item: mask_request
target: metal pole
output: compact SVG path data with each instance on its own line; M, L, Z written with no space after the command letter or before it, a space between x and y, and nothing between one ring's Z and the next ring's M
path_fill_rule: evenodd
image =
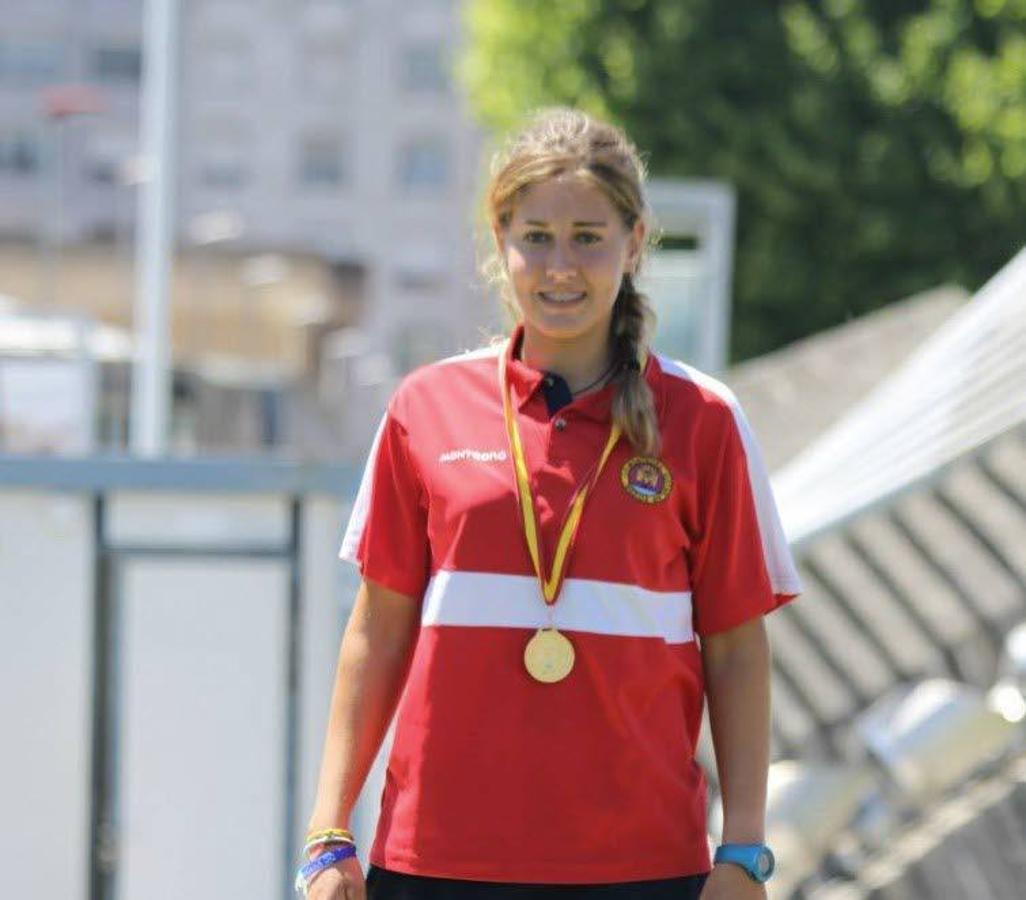
M169 299L171 266L174 238L174 198L176 167L177 81L180 9L178 0L145 0L143 71L141 98L141 146L145 177L139 191L137 224L134 328L135 336L131 414L131 450L139 456L154 456L166 454L170 400L169 345Z

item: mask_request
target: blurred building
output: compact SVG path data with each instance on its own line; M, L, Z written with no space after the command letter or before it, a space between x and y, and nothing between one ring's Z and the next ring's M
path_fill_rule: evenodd
M420 364L481 343L484 332L497 329L501 312L478 276L476 223L485 144L452 73L461 37L462 0L181 0L177 217L178 249L173 278L171 343L176 365L208 368L209 359L256 376L256 391L273 379L293 390L290 453L332 459L361 457L396 378ZM138 149L143 0L0 0L5 25L0 47L0 292L128 328L132 321L134 226L138 187L147 175ZM650 187L650 198L666 241L645 267L643 284L661 315L658 349L718 372L726 359L735 203L729 184L677 179Z
M482 142L449 69L460 37L458 0L183 0L180 76L179 244L200 256L276 254L318 259L343 276L344 288L329 294L324 322L335 327L358 325L366 347L385 358L377 373L402 373L417 364L479 341L477 330L490 316L475 285L474 243L470 235ZM0 44L0 239L21 240L22 261L36 262L36 284L0 285L7 293L77 308L76 282L63 273L64 245L96 244L124 264L130 259L137 184L145 175L137 156L142 14L142 0L0 0L4 26ZM97 108L89 115L57 115L53 85L87 85ZM107 296L127 314L131 307L131 278Z

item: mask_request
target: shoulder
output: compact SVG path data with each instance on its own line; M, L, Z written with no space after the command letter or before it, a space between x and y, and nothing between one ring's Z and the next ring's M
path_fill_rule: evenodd
M504 352L507 342L503 339L487 345L471 350L467 350L422 367L423 370L444 371L449 371L462 368L494 370L500 355Z
M394 392L389 404L389 413L403 420L411 407L415 408L430 400L432 405L463 395L467 389L486 383L490 388L496 383L498 360L505 347L505 342L495 344L464 352L417 368L403 378Z
M659 392L665 396L669 409L691 416L699 415L704 418L729 422L743 417L741 406L736 396L727 385L714 377L684 362L659 354L653 354L653 366L657 367L656 376Z
M659 367L659 390L663 392L664 434L692 439L694 448L702 455L709 458L720 458L726 453L755 463L761 471L764 467L758 442L739 400L728 386L714 377L682 362L657 354L655 362Z

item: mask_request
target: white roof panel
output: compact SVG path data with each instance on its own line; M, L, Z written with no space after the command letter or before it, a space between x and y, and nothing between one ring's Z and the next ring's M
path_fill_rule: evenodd
M788 539L794 544L800 544L938 473L942 468L1026 421L1026 253L1024 249L921 347L905 364L830 430L776 474L773 484Z

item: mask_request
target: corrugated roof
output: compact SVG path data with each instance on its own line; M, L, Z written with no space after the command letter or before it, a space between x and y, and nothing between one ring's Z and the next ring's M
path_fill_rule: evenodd
M1024 249L977 293L971 302L948 320L896 373L775 476L773 484L788 536L797 545L939 473L944 467L1026 421L1026 253Z
M774 477L774 488L805 588L805 597L767 618L773 649L773 754L859 764L868 751L853 722L898 686L934 678L953 679L981 690L991 688L1008 629L1026 619L1026 253L1025 249L872 391ZM882 792L898 805L920 802L894 782ZM845 366L817 352L826 370L836 375ZM873 353L873 333L866 331L865 353Z
M905 299L800 340L778 350L731 368L722 377L739 399L757 436L769 469L774 472L796 457L888 377L970 298L968 292L958 286L943 286Z

